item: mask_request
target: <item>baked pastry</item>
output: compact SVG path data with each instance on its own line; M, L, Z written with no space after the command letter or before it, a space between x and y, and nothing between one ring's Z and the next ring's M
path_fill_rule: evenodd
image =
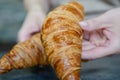
M82 30L78 24L79 21L83 20L84 16L84 10L82 5L78 2L70 2L68 3L58 7L49 13L44 22L42 26L42 30L41 32L34 35L34 36L27 40L21 43L16 44L11 50L11 51L3 56L0 60L0 74L5 73L13 69L20 69L34 66L39 65L46 65L50 64L55 70L57 75L60 80L80 80L81 59L82 43Z
M4 55L0 60L0 74L5 73L13 69L20 69L34 66L41 65L46 65L48 64L46 60L46 57L42 51L42 46L40 38L40 34L38 33L34 35L34 36L27 40L21 43L16 44L11 50L11 51Z
M81 4L77 2L70 2L55 9L51 12L48 15L43 24L41 34L41 39L44 49L44 51L47 57L48 63L55 69L56 73L60 80L80 80L80 74L81 62L82 42L82 30L78 24L79 21L83 20L84 15L83 10L83 8Z

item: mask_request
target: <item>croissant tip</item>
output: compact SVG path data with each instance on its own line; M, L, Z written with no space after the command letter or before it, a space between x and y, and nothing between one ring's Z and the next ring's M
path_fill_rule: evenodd
M0 74L3 74L9 71L11 70L5 69L1 69L0 67Z
M7 72L11 70L12 69L11 65L8 60L7 57L6 59L4 55L3 57L0 61L0 74L2 74Z

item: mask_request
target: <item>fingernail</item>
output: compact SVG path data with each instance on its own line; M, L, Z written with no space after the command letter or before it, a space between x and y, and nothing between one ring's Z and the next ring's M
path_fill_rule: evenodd
M83 21L78 23L83 27L87 27L87 23Z

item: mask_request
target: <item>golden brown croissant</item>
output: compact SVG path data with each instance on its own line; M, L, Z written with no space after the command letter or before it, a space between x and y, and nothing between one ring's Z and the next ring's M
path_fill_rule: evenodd
M18 69L30 67L38 65L45 65L47 64L46 57L42 52L42 48L41 41L39 38L40 38L40 34L38 33L36 34L32 37L24 42L20 43L19 43L13 47L13 48L10 52L3 56L0 60L0 74L3 73L5 73L13 69Z
M46 53L48 61L48 63L52 65L52 66L55 70L60 80L80 80L80 76L81 60L81 55L82 47L81 49L82 39L82 31L79 25L78 24L79 21L83 20L83 7L77 2L71 2L57 8L48 14L48 15L43 24L41 34L41 38L45 53Z
M81 55L82 31L78 24L79 21L83 20L83 8L81 4L77 2L71 2L57 8L48 14L48 15L43 24L42 32L41 33L41 40L40 40L40 35L38 34L34 35L33 37L28 40L24 41L26 42L19 43L13 47L13 49L7 54L2 57L0 61L0 73L4 73L10 71L8 70L16 69L25 68L38 65L45 65L50 64L55 70L60 80L78 80L80 79L80 75L81 59L80 60ZM43 49L46 54L43 53ZM44 49L42 46L43 43ZM42 40L42 43L41 45L41 41Z

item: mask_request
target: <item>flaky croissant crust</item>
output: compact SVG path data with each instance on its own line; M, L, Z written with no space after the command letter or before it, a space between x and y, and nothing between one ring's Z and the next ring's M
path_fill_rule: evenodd
M60 80L79 80L80 78L81 59L82 41L82 31L79 25L78 24L79 21L83 20L84 14L84 10L82 6L79 2L70 2L68 3L63 5L59 7L58 7L49 13L45 20L43 24L41 33L40 34L38 33L29 39L21 43L16 44L11 50L10 52L9 52L0 59L0 74L3 73L5 73L13 69L18 69L30 67L38 65L46 65L50 64L55 70L57 75Z
M47 56L48 62L48 63L52 65L52 66L55 70L60 80L79 80L80 78L79 73L80 75L81 57L82 45L82 30L78 24L79 21L83 20L83 7L77 2L70 2L55 9L51 12L48 15L43 24L41 34L41 39L44 49L45 52Z

